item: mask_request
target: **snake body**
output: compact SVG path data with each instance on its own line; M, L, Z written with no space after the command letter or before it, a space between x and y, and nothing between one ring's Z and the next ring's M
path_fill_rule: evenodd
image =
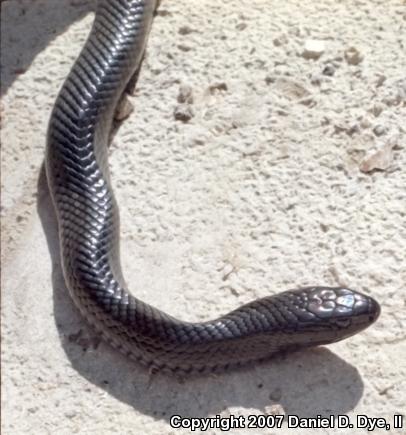
M48 183L57 215L64 279L75 304L83 315L108 342L129 356L153 370L181 373L205 373L239 366L248 362L262 360L282 351L335 342L354 334L370 325L379 316L379 304L370 297L346 288L313 287L299 288L256 300L212 321L194 323L181 321L145 303L129 293L121 270L119 254L119 219L118 208L112 191L108 166L108 145L114 112L126 86L139 67L158 0L99 0L91 33L59 94L50 119L45 160Z

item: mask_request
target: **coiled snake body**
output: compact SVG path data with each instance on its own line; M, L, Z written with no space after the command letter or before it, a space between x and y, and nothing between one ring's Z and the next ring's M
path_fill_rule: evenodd
M108 166L108 144L114 112L126 86L138 69L158 0L99 0L94 23L89 37L58 96L50 121L47 140L46 161L47 178L58 219L63 272L67 286L75 303L85 318L114 346L151 369L177 373L208 372L224 369L267 358L280 351L335 342L356 333L371 324L379 315L379 306L372 298L346 288L308 287L288 291L251 302L213 321L198 323L183 322L135 298L128 292L122 275L119 257L119 220L118 209L111 189Z

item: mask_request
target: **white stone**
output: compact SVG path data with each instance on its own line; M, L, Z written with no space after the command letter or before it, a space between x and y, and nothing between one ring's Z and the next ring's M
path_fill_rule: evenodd
M307 59L318 59L324 53L325 49L325 42L321 40L310 39L305 41L304 50L302 56Z

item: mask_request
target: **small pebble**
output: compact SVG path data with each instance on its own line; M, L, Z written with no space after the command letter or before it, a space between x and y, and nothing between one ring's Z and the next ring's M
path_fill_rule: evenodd
M323 116L320 123L323 126L329 125L331 122L330 118L326 116Z
M347 126L345 124L341 124L342 123L338 124L334 124L333 129L334 127L334 134L339 134L347 131Z
M77 414L75 411L66 411L64 414L66 418L71 419L75 418Z
M313 107L316 103L316 102L312 96L310 96L305 98L304 98L298 101L301 104L306 106Z
M188 104L183 103L176 106L174 111L174 115L175 119L186 123L187 122L193 118L194 114L192 107Z
M301 100L306 98L311 97L311 93L301 82L292 80L291 78L281 77L276 80L275 85L275 89L282 95L286 98L290 100Z
M393 143L389 142L383 146L379 149L366 156L360 165L361 172L367 173L371 172L375 170L387 170L391 165L393 161Z
M380 136L384 135L386 132L387 131L385 127L381 125L376 125L373 129L374 134L379 137Z
M386 76L382 75L379 75L376 81L375 85L377 88L382 86L383 84L386 80Z
M216 91L227 91L228 89L228 87L226 83L224 82L216 82L218 83L214 83L209 86L208 89L209 94L213 94L212 95L216 93Z
M324 68L322 72L323 75L329 76L333 76L335 72L335 67L331 64L327 64Z
M243 22L242 22L236 25L236 29L241 31L248 27L247 23Z
M192 104L193 102L193 90L191 86L184 84L179 87L179 91L178 95L177 100L180 103L185 103Z
M382 112L384 108L384 107L381 103L377 103L373 105L373 106L370 110L371 113L376 117L378 117Z
M268 85L275 83L276 79L275 77L271 76L266 76L265 79L265 83Z
M372 125L372 124L369 118L367 117L363 117L360 122L360 124L361 128L366 129L371 127Z
M362 63L363 58L362 54L354 47L349 47L345 52L345 58L348 64L353 65L358 65L361 61Z
M288 41L287 36L283 34L274 39L273 42L274 46L278 47L283 45L287 43Z
M323 232L325 233L329 231L329 226L327 224L321 223L320 222L320 227Z
M178 44L178 46L177 46L179 50L186 52L190 51L191 49L191 47L184 44Z
M320 86L322 81L322 79L320 75L318 74L312 74L310 79L310 83L315 86Z
M348 128L346 132L349 136L353 136L355 133L359 133L360 132L360 128L358 124L353 124Z
M304 49L302 56L306 59L310 59L317 60L324 53L325 49L325 42L320 40L308 40L305 42Z
M182 35L186 35L192 33L193 31L193 29L186 25L181 27L180 27L178 31L178 33Z

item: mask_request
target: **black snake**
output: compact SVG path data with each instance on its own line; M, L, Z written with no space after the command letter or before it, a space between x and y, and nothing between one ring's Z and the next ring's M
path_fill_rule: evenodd
M251 302L213 321L190 323L179 320L133 297L128 291L122 274L119 257L119 219L118 208L111 188L108 164L108 145L114 113L127 84L134 78L142 59L147 38L157 5L157 0L99 0L92 29L85 46L62 87L54 107L49 126L46 155L46 168L49 187L57 215L64 277L73 300L85 318L116 348L153 370L182 373L203 373L235 367L253 361L266 359L277 352L335 342L359 332L376 320L380 311L378 303L370 297L346 288L310 287L291 290Z

